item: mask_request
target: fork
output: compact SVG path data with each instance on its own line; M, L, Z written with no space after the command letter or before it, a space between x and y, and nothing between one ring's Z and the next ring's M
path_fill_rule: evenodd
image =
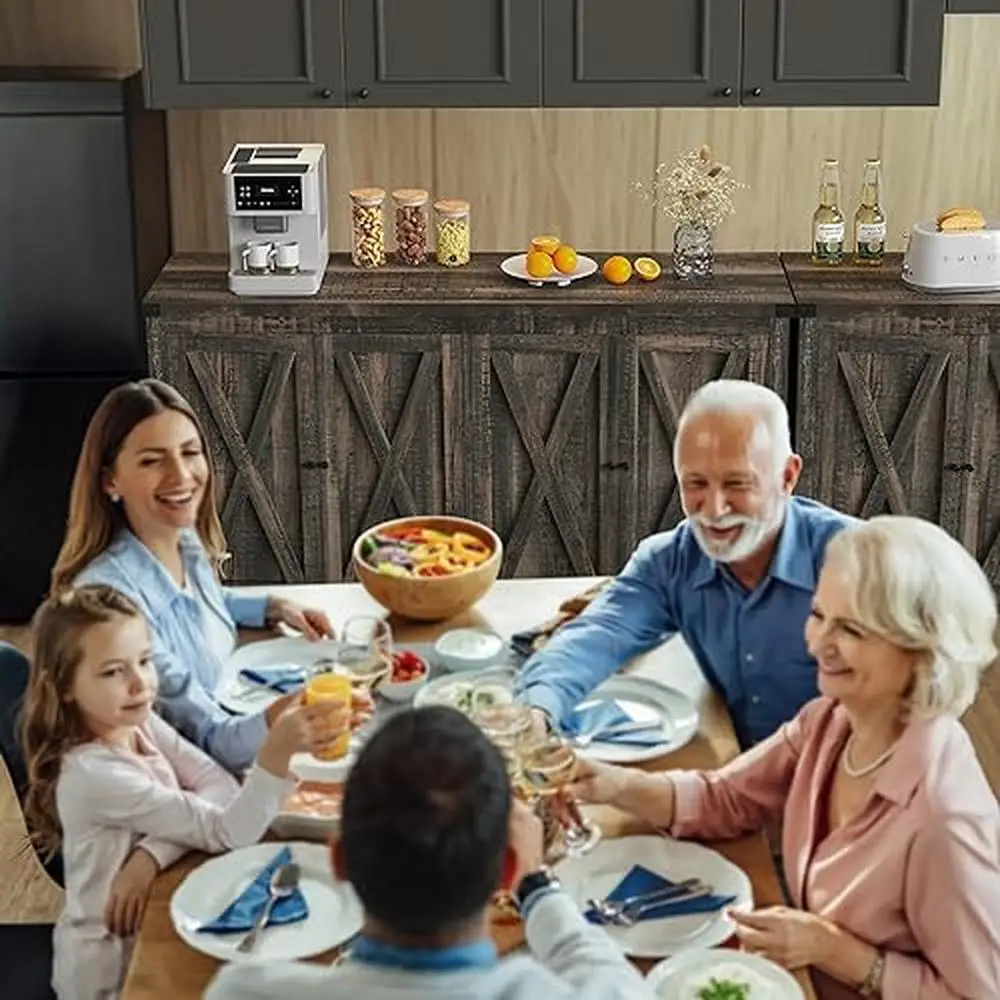
M619 901L588 899L588 904L604 922L609 922L628 927L633 926L646 911L667 903L684 902L712 895L714 891L713 887L696 879L690 879L677 885Z
M606 737L658 729L662 728L662 723L654 721L634 721L604 728L597 728L587 733L582 734L569 738L575 748L587 748L594 740L601 740Z

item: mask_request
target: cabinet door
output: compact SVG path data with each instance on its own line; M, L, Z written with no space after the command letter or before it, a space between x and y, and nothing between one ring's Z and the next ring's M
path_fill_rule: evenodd
M537 577L609 574L619 570L617 500L613 427L621 410L620 390L614 372L607 333L619 319L592 311L578 315L510 312L467 340L466 420L459 451L466 474L463 489L465 514L490 524L505 544L503 577Z
M1000 593L1000 318L993 320L993 332L980 340L973 364L973 371L980 380L980 390L975 392L970 388L968 392L977 402L977 419L972 427L978 435L975 451L977 457L970 464L973 475L969 490L979 504L975 523L976 555L996 590Z
M937 105L939 99L945 0L839 0L826 4L810 0L744 0L743 104L750 105Z
M736 105L738 98L738 75L742 9L736 0L568 0L544 0L544 82L543 103L548 106L605 106Z
M881 514L913 515L938 523L972 550L976 545L974 489L969 474L979 456L974 454L977 395L969 390L971 346L977 342L975 318L944 320L886 313L839 317L823 316L801 321L796 444L805 461L799 492L864 519Z
M331 580L353 578L351 563L353 543L362 532L379 522L401 516L454 512L447 485L445 460L451 435L458 426L448 323L424 314L418 319L395 308L384 313L372 312L359 321L334 319L326 336L317 373L320 415L331 472L328 486L331 512L326 538Z
M540 102L540 0L344 0L348 103L354 105L444 107L533 106Z
M160 315L147 319L151 374L171 383L187 398L203 424L216 471L216 496L232 559L226 568L227 582L243 585L324 582L323 545L325 522L322 445L315 392L313 338L292 319L261 320L254 317L227 318L220 313L181 319Z
M340 5L334 0L143 0L141 10L146 96L149 107L322 106L344 104L341 17Z
M634 421L627 435L627 456L621 482L623 497L621 505L626 558L641 538L674 527L684 516L672 458L678 420L689 396L704 383L720 378L746 379L767 385L785 397L789 343L788 321L769 316L740 314L705 316L652 312L636 314L630 320L625 375L629 400L627 407Z

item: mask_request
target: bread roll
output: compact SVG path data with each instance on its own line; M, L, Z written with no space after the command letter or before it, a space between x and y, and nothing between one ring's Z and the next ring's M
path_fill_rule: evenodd
M943 232L974 231L984 229L986 224L983 213L976 208L962 207L955 207L940 213L937 220L939 230Z

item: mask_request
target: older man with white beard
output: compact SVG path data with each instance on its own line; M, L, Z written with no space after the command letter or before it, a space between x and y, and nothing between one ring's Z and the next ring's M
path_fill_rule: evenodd
M680 418L673 460L686 519L672 530L643 539L622 571L582 614L561 628L544 648L524 663L516 685L517 700L537 708L558 725L592 689L637 656L680 632L708 680L726 702L743 749L767 737L818 693L816 663L805 648L804 629L827 542L853 519L812 500L793 496L803 460L792 452L787 408L778 394L760 384L734 380L716 380L694 392Z

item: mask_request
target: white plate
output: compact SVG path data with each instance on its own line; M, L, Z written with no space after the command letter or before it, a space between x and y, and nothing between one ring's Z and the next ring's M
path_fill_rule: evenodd
M475 688L495 688L498 698L505 697L508 701L512 700L512 691L516 675L514 671L506 667L492 667L484 670L466 672L458 675L447 674L432 679L418 692L413 701L413 706L417 708L429 705L448 705L462 709L462 706L456 703L462 694Z
M509 276L525 281L534 286L540 286L544 284L554 284L560 286L567 286L573 281L590 276L598 270L598 266L595 260L585 255L578 255L576 269L570 274L564 274L557 271L547 278L540 278L529 275L525 267L527 253L522 253L507 258L501 262L500 267L503 272Z
M675 882L698 877L713 886L716 895L737 897L729 907L739 911L749 911L753 906L752 884L745 873L717 852L695 843L657 836L633 836L602 840L586 854L565 859L556 866L558 877L583 912L587 909L588 898L605 898L634 865L638 864ZM717 912L641 921L632 927L604 926L605 930L627 955L640 958L663 958L688 949L714 947L730 937L736 927L723 909Z
M242 681L239 677L239 671L248 668L271 668L284 665L308 667L312 665L317 659L336 656L340 645L334 640L321 640L313 642L301 637L281 637L247 644L236 649L223 668L223 673L216 691L216 699L228 710L236 714L255 714L267 708L280 697L280 693Z
M210 859L188 874L175 891L170 901L170 916L177 934L192 948L224 961L293 960L316 955L334 947L358 931L362 927L363 913L360 902L350 884L336 881L332 873L329 850L326 846L295 842L286 845L270 842L235 850ZM310 909L306 920L283 926L265 928L253 952L246 956L236 950L244 933L218 934L196 931L198 926L215 918L243 891L284 845L291 849L293 859L301 868L301 888Z
M638 721L660 722L663 736L662 742L647 746L596 740L578 751L581 757L615 763L634 763L654 759L677 750L686 745L698 732L699 716L697 707L691 699L681 692L648 678L638 676L618 675L610 678L601 685L579 705L581 709L603 700L615 700L625 713Z
M663 741L648 746L596 741L577 751L582 758L619 763L632 763L655 759L685 746L698 731L699 717L696 705L683 693L645 677L621 675L610 678L593 691L579 707L583 707L608 699L616 701L623 710L638 721L660 721L663 729ZM491 668L480 672L444 676L430 681L417 695L413 703L415 707L430 704L453 704L455 691L485 684L495 684L509 691L514 687L515 673L507 668Z
M805 1000L805 993L792 975L780 966L763 957L729 949L690 950L659 963L651 969L647 976L647 982L661 1000L693 1000L697 993L685 985L690 982L691 986L710 977L716 968L721 972L742 970L747 972L747 982L751 987L750 997L754 1000L759 996L764 1000ZM758 983L767 987L767 991L752 989Z

